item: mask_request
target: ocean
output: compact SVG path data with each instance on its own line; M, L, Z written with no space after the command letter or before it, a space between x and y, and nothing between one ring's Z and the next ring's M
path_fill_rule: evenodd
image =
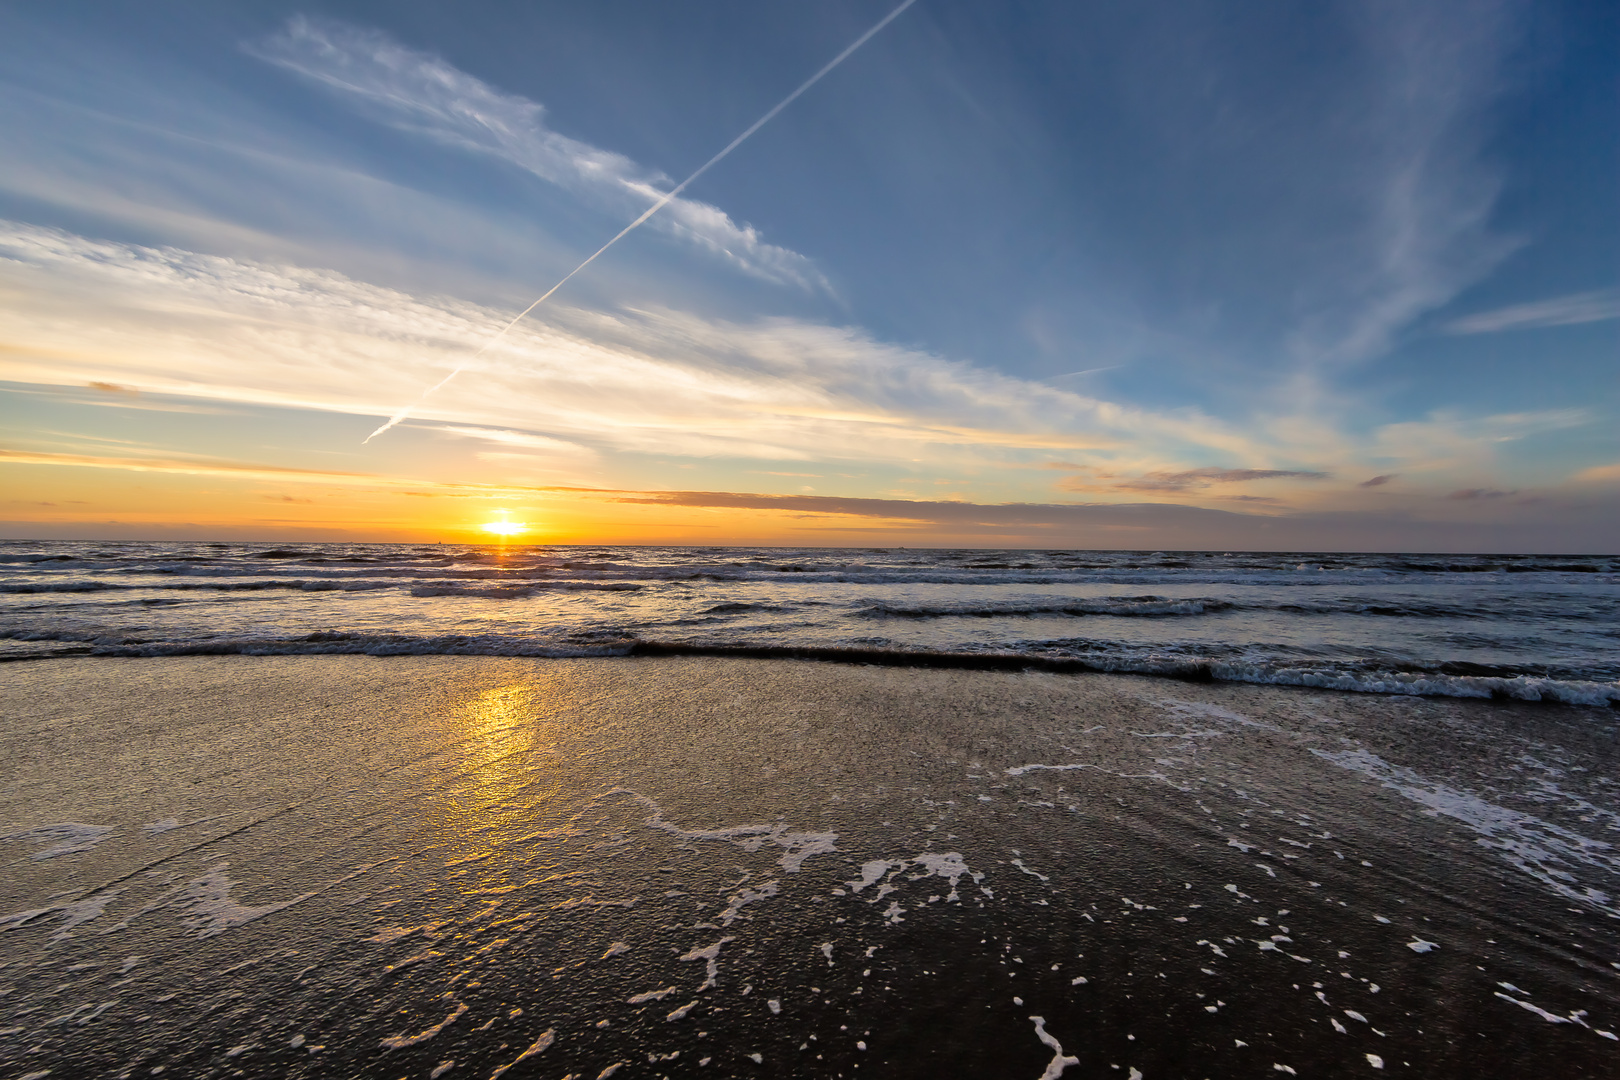
M85 655L111 656L329 654L571 657L671 653L760 656L803 655L882 663L1116 672L1368 692L1614 705L1620 700L1620 559L1614 556L1360 554L935 549L855 549L468 545L11 542L0 543L0 659Z

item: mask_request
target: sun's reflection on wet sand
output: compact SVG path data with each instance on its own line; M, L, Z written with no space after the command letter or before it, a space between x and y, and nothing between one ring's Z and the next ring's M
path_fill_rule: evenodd
M454 773L446 778L428 809L432 828L442 841L448 878L461 895L491 895L491 890L511 891L523 881L512 874L526 870L532 857L523 850L562 793L557 769L558 755L546 682L526 680L478 690L449 712L451 721L465 734L458 742L461 759L445 766Z

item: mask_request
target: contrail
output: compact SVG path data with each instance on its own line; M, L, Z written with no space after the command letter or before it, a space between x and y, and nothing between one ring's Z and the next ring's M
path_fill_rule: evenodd
M1113 365L1111 366L1088 369L1072 372L1050 377L1046 381L1053 381L1060 379L1085 375L1119 369L1126 365Z
M506 324L471 357L438 382L424 391L417 401L405 406L363 440L363 445L405 420L414 408L453 379L503 337L515 325L548 299L568 281L624 237L644 223L700 177L829 73L913 4L917 0L905 0L864 33L674 188L660 197L655 203Z

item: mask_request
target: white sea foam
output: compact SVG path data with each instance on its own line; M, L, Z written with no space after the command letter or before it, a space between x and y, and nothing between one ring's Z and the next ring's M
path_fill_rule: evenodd
M773 880L762 884L759 889L745 888L728 897L728 906L717 916L723 926L728 926L739 917L741 910L745 905L769 899L777 895L780 890L780 882Z
M280 902L257 906L242 905L231 896L235 884L227 873L229 862L221 862L212 867L207 873L181 887L173 904L183 909L180 923L197 932L198 937L207 938L298 904L318 894L311 891Z
M898 889L892 882L898 878L905 881L919 881L933 876L948 880L951 888L945 899L949 902L960 902L958 883L963 876L971 877L975 883L982 881L985 874L973 870L965 864L962 854L955 851L942 853L924 852L909 858L871 860L861 865L861 878L857 881L846 882L852 893L858 894L871 885L881 882L878 892L868 903L875 902ZM909 868L915 869L917 873L902 873Z
M1103 771L1100 766L1087 763L1051 764L1040 764L1036 763L1004 769L1005 776L1018 776L1037 771L1075 771L1089 769L1098 769Z
M858 893L883 878L891 868L906 865L902 862L894 862L880 859L866 862L861 866L861 878L857 881L846 882L853 892Z
M718 959L721 948L727 943L736 939L727 935L707 947L693 949L677 958L683 962L701 959L705 961L705 979L699 988L700 991L708 989L717 985L718 967Z
M120 894L123 890L115 888L96 893L81 899L65 903L54 909L62 915L62 920L56 932L50 940L54 942L64 941L71 936L71 931L77 927L102 916L108 904Z
M58 942L69 939L74 929L103 915L108 904L124 890L117 888L100 891L79 899L17 912L0 917L0 931L16 930L42 917L55 913L60 915L60 923L49 941ZM126 973L138 958L130 958L120 973Z
M1015 866L1024 874L1035 877L1044 882L1050 882L1050 876L1042 874L1030 868L1019 858L1011 859L1011 865Z
M1048 1064L1038 1080L1057 1080L1068 1066L1080 1064L1078 1057L1064 1055L1061 1043L1046 1031L1044 1017L1032 1016L1028 1018L1034 1023L1037 1038L1055 1052L1053 1058Z
M959 901L957 885L962 876L970 876L976 883L983 880L984 874L972 871L965 863L961 854L955 851L943 853L923 853L916 856L911 860L912 865L920 868L922 872L909 876L909 880L916 881L925 877L934 876L946 879L950 882L951 889L947 899L951 901Z
M69 822L61 822L0 834L0 840L48 845L30 856L32 860L40 861L88 851L112 835L116 827Z
M667 832L684 840L704 840L730 843L749 853L757 852L768 843L785 849L777 863L788 873L797 873L811 856L837 851L837 833L796 831L784 824L752 824L713 829L688 829L665 820L662 811L653 800L625 788L614 788L597 798L601 799L626 794L653 812L645 821L646 826Z
M42 907L23 910L4 916L0 916L0 931L17 929L57 909L53 904Z
M1314 748L1310 751L1324 760L1378 780L1384 786L1440 815L1458 822L1476 835L1478 844L1499 852L1508 863L1563 896L1620 916L1620 908L1606 891L1579 883L1574 872L1585 866L1608 875L1620 873L1620 860L1612 843L1587 837L1527 813L1490 802L1478 796L1426 778L1405 767L1394 765L1365 750L1328 751Z

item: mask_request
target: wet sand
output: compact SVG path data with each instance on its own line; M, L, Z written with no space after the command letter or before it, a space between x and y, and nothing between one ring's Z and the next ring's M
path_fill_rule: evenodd
M1125 677L927 670L716 658L552 660L295 656L56 660L0 668L0 1063L6 1076L288 1075L409 1077L804 1076L1212 1077L1272 1075L1613 1076L1620 1052L1620 827L1616 712L1604 709L1369 696Z

